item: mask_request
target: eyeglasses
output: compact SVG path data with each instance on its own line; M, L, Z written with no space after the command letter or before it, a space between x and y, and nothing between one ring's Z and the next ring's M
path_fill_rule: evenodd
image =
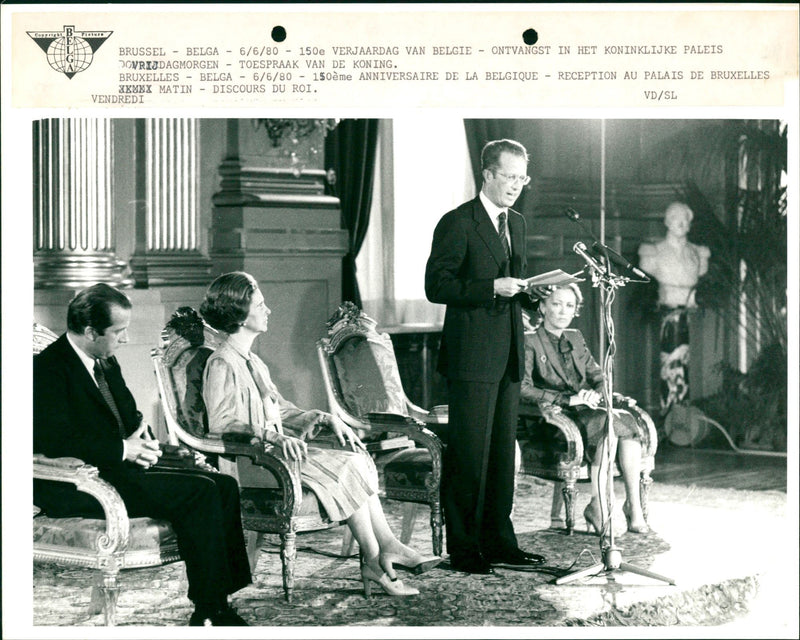
M524 186L530 183L532 177L525 175L513 175L505 174L495 170L493 170L493 174L502 176L505 180L513 184L520 183Z

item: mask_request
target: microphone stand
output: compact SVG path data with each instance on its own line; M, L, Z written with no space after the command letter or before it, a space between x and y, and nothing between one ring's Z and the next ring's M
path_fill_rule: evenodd
M605 487L599 487L601 524L600 541L601 562L584 569L579 570L556 579L555 584L561 585L587 577L593 577L603 573L611 580L615 571L625 571L665 582L675 586L675 580L623 561L621 549L615 545L612 516L614 488L613 463L617 447L617 439L613 427L613 360L616 348L613 318L611 308L618 288L624 286L631 279L612 273L610 261L605 255L604 265L598 265L595 260L588 259L592 280L592 287L600 287L602 320L607 339L607 350L603 365L604 380L603 387L603 396L606 414L605 454L598 470L598 481L605 474Z

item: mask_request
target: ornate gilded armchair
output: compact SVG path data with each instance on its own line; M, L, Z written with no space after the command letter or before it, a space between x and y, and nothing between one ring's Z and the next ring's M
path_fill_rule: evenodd
M571 534L574 529L574 503L577 492L576 485L580 475L584 454L583 444L579 429L575 423L560 412L557 407L545 407L541 409L537 405L521 402L520 407L519 423L517 437L521 455L521 472L555 482L551 512L551 520L556 521L560 519L562 507L566 507L565 521L567 533Z
M565 512L565 524L568 535L574 531L574 503L577 492L576 481L584 475L584 448L578 426L555 405L538 405L521 402L518 438L522 454L522 472L555 482L551 510L551 523L561 521L562 508ZM636 417L642 443L642 459L640 483L640 493L643 513L646 519L649 490L652 483L651 473L654 467L654 458L657 447L657 435L654 423L648 413L639 407L633 399L615 393L616 398L624 403L628 411Z
M294 566L296 558L296 534L322 530L343 524L329 518L312 491L302 488L298 462L285 459L273 446L251 445L249 434L232 434L241 437L236 442L208 433L202 390L202 376L206 360L220 340L218 335L204 323L192 308L184 307L176 312L162 335L162 344L151 351L161 403L171 444L184 445L207 456L210 463L219 455L244 464L256 465L268 470L274 479L275 488L243 488L240 493L244 528L247 532L278 534L280 539L283 585L286 601L291 603L294 584ZM248 549L253 567L259 536L248 535Z
M357 431L375 456L378 468L382 470L382 482L386 498L404 502L408 505L401 540L408 543L416 511L415 505L429 504L433 554L442 555L442 513L440 499L440 488L442 468L442 442L434 431L447 427L438 418L409 401L403 389L390 336L376 332L376 322L351 303L346 301L328 322L328 336L318 341L317 348L330 410Z
M33 453L33 478L63 484L66 491L71 491L70 485L96 500L96 505L89 501L102 517L64 517L60 514L47 514L34 505L33 532L33 561L96 569L96 581L93 587L89 609L90 614L104 613L106 625L116 624L116 606L119 590L118 576L122 569L157 566L180 560L176 539L168 522L147 518L129 518L124 503L115 489L108 483L99 477L97 469L76 458L50 458ZM38 353L58 337L55 333L34 322L33 353Z

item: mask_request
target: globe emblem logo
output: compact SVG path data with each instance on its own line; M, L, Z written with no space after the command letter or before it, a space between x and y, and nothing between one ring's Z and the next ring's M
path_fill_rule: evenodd
M47 61L51 68L58 72L62 73L71 79L78 73L86 70L92 63L94 54L105 41L113 32L109 31L76 31L74 25L65 25L62 32L26 32L45 53Z
M93 58L93 53L91 48L84 38L77 37L73 37L70 43L67 38L61 37L51 43L46 53L48 62L51 67L57 71L67 74L74 74L82 71L89 67Z

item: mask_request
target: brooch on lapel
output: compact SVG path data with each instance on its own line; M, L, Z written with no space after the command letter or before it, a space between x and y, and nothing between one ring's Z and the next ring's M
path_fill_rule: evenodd
M541 355L540 357L540 361L543 363L544 363L548 360L547 359L546 355Z

